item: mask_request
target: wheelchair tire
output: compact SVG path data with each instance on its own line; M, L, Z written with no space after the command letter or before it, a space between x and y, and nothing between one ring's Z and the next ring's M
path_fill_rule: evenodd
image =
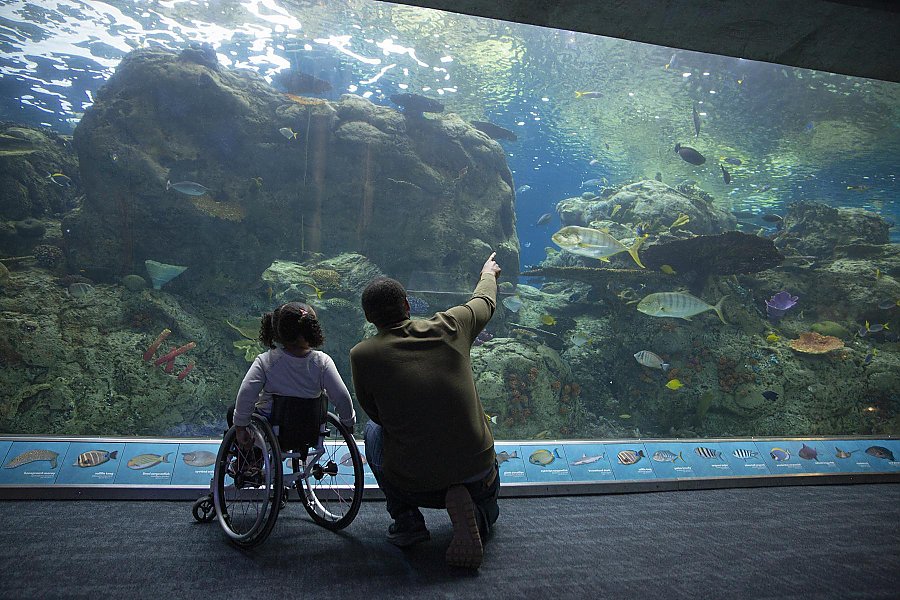
M226 432L217 457L214 477L213 500L215 515L228 539L237 546L247 548L264 542L274 527L282 503L283 487L283 474L281 454L277 440L266 420L253 414L248 430L253 437L253 445L248 448L241 448L236 441L236 430L234 426Z
M308 476L298 480L304 507L315 523L329 530L339 530L349 525L357 515L361 505L364 487L364 475L362 458L355 439L349 429L343 425L335 415L329 412L326 421L331 440L337 444L326 444L325 453L313 466ZM298 461L291 461L295 472L300 468ZM348 455L341 463L342 454Z
M216 517L216 513L212 497L210 494L197 499L193 504L192 514L196 521L203 523L208 523L213 521Z

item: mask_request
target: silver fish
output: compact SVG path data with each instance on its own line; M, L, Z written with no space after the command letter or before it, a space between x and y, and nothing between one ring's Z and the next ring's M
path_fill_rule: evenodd
M201 451L196 451L185 453L182 456L184 463L190 466L199 467L205 467L214 464L216 458L216 454L208 451L200 450Z
M112 459L116 459L118 451L90 450L79 455L73 466L84 468L94 467L102 464Z
M651 368L660 369L666 372L670 366L669 364L664 362L663 359L653 352L646 350L641 350L633 355L639 364Z
M617 457L620 463L624 465L630 465L634 464L638 462L645 456L643 450L633 451L635 450L623 450L618 453Z
M34 462L45 461L50 461L50 468L55 469L57 465L57 461L58 453L50 450L35 449L27 451L17 456L7 463L3 468L11 469Z
M292 131L293 130L287 127L283 127L279 129L279 133L287 139L297 139L297 133Z
M519 296L515 295L506 297L501 301L504 306L509 310L516 313L522 308L523 302Z
M130 459L127 464L128 468L137 470L149 468L162 463L169 463L168 457L173 453L169 452L164 455L149 454L140 454Z
M603 459L606 453L602 453L599 455L593 456L589 456L583 453L582 457L571 463L574 466L580 465L591 464Z
M690 294L682 292L663 292L650 294L642 299L637 306L638 311L653 317L673 317L688 320L693 316L711 310L715 311L717 315L723 323L727 324L722 314L722 305L727 296L723 296L716 305L711 305Z
M183 181L175 183L174 184L167 180L166 186L166 190L174 189L180 193L192 196L201 196L207 193L210 189L198 183L190 181Z
M578 255L598 259L605 262L609 262L609 257L625 252L629 253L639 267L646 268L641 262L637 252L645 238L639 236L631 247L627 247L614 237L600 230L577 226L566 226L551 236L552 241L565 251Z
M671 451L667 450L660 450L653 453L652 459L657 462L671 462L673 463L677 460L682 460L682 462L686 462L683 457L681 451L677 455Z

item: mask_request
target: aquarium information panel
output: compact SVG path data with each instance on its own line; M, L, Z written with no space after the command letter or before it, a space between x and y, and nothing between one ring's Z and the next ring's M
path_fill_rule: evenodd
M640 480L815 474L887 473L900 472L900 440L857 439L815 440L772 440L696 441L572 442L552 441L498 442L495 448L502 484L584 483ZM95 485L164 486L186 487L207 486L212 478L219 444L215 442L139 441L42 441L17 439L0 441L0 486L25 487L59 485L91 486ZM365 486L377 486L373 474L365 465Z

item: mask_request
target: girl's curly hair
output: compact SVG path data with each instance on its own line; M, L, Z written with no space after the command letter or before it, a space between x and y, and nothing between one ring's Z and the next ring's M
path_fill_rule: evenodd
M302 338L312 347L319 347L324 344L325 338L315 311L310 305L299 302L289 302L272 311L264 314L261 320L259 340L266 348L275 348L275 342L284 343L293 343Z

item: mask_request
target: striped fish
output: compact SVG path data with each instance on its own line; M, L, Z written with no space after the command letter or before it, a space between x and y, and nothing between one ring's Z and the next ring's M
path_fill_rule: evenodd
M711 310L715 311L717 315L723 323L727 324L722 313L722 305L727 296L723 296L716 305L711 305L700 299L690 294L682 292L663 292L646 295L637 305L637 310L650 316L659 317L671 317L689 320L693 316Z
M636 451L632 450L623 450L616 455L620 463L624 465L630 465L634 464L638 462L645 456L643 450Z
M73 466L84 468L93 467L100 465L112 459L116 459L118 451L90 450L79 455Z
M141 454L130 459L127 464L129 468L137 470L149 468L162 463L169 463L168 457L173 453L169 452L162 456L154 454Z
M739 459L745 459L754 458L758 456L758 452L748 449L738 448L733 451L733 456Z
M50 461L50 468L55 469L57 466L57 461L58 453L48 450L36 449L27 451L17 456L6 464L3 468L11 469L34 462L43 461Z
M656 369L661 369L664 373L669 369L670 365L664 362L661 357L649 350L641 350L633 355L637 362L643 366Z
M669 450L660 450L653 453L652 459L657 462L674 462L679 459L685 462L681 452L676 455L675 453Z
M719 451L711 448L705 447L697 447L693 450L697 455L707 459L722 458L722 453Z
M628 252L639 267L645 268L636 252L646 238L639 236L631 247L627 247L611 235L600 230L577 226L566 226L551 236L552 241L565 251L578 255L598 259L605 262L609 262L609 257L624 252Z

